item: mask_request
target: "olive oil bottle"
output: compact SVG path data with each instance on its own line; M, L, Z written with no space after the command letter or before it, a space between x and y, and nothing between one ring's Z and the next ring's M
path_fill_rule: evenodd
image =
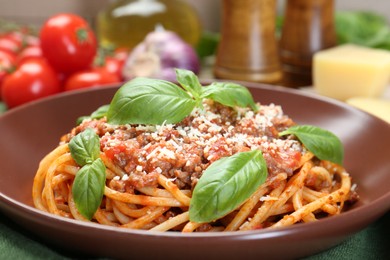
M162 26L164 29L174 31L185 41L195 47L201 35L201 25L198 14L191 4L182 0L116 0L111 2L108 6L98 14L96 28L97 26L97 32L101 45L106 47L110 46L112 47L132 49L145 38L148 33L154 30L158 26Z

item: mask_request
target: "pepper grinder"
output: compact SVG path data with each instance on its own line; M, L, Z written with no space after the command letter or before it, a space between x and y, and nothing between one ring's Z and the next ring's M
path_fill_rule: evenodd
M276 4L275 0L223 0L222 5L222 16L221 39L217 50L216 61L214 67L214 75L216 78L223 79L270 83L268 84L277 83L281 80L282 76L278 54L277 43L275 33Z
M314 53L320 50L335 46L336 44L336 35L334 23L334 0L286 0L284 19L280 42L280 56L284 78L283 77L282 85L295 88L303 86L308 86L312 85L312 60Z

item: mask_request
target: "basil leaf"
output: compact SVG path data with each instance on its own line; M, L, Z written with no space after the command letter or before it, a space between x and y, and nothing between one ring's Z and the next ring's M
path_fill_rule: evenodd
M73 137L69 143L69 147L72 157L78 165L83 166L87 164L91 163L95 160L100 157L100 141L98 136L93 129L87 127L84 131Z
M182 69L176 69L176 74L177 80L183 88L189 92L198 100L202 92L202 87L197 76L191 71Z
M344 153L343 146L339 138L331 132L321 128L313 126L307 125L302 125L298 126L293 126L282 132L278 134L281 136L291 134L295 135L303 144L306 148L310 151L318 158L322 160L327 160L333 162L337 164L342 165L344 157Z
M204 172L194 189L189 210L190 221L201 223L213 221L226 215L235 209L251 196L262 183L266 180L267 174L267 170L266 163L260 150L237 153L229 157L224 157L210 165Z
M168 81L145 78L137 78L128 82L119 89L114 96L107 114L107 119L110 124L152 124L175 123L179 122L185 117L191 113L197 102L185 91L176 85Z
M100 107L92 113L91 114L90 116L83 116L78 118L76 122L77 126L78 125L85 119L98 119L102 118L106 115L109 108L109 106L108 104Z
M245 87L241 85L235 83L221 82L215 82L208 86L203 88L202 98L209 98L222 104L231 107L239 106L240 107L245 107L249 106L255 111L259 110L249 90Z
M72 189L74 201L79 212L85 217L90 220L100 205L103 197L106 177L105 173L106 169L104 164L102 160L98 158L90 164L84 165L77 173L75 177Z

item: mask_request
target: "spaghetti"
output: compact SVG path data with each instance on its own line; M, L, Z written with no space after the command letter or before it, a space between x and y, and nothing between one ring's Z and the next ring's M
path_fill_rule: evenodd
M59 145L41 161L34 180L33 189L33 200L36 208L61 216L123 228L159 231L176 231L187 232L248 230L286 226L298 223L316 221L320 218L339 214L344 208L346 202L354 201L356 194L351 188L351 178L344 168L339 165L319 159L310 152L293 136L279 137L280 132L295 124L282 110L280 106L272 105L259 105L259 111L255 112L248 108L230 108L207 99L203 104L203 109L196 109L180 123L154 126L150 125L109 125L105 117L98 119L86 119L78 126L62 137ZM211 164L221 158L241 152L260 149L267 164L268 175L265 182L243 203L225 216L208 223L190 222L189 211L193 190L202 174ZM106 167L106 178L102 203L90 221L78 212L73 198L72 191L73 181L80 167L71 156L69 149L69 142L73 137L88 128L93 128L100 138L100 158Z

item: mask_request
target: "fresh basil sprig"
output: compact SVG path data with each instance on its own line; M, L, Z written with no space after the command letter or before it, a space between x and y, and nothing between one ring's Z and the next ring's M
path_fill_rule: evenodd
M191 200L189 211L189 216L191 221L201 223L213 221L222 217L229 213L240 205L252 195L256 190L267 178L267 166L260 150L237 153L229 157L224 157L211 164L203 173L194 189Z
M343 146L341 141L336 135L331 132L321 128L315 126L307 125L299 125L291 127L286 130L279 133L279 136L289 135L290 134L294 135L302 142L305 147L317 157L322 160L327 160L335 163L341 165L343 164L344 154Z
M174 123L179 122L185 117L191 113L197 103L188 93L174 84L168 81L146 78L136 78L126 83L118 90L114 96L107 113L107 119L110 124L151 124Z
M69 147L71 155L78 165L82 166L80 170L76 173L72 189L73 197L77 208L80 213L81 214L88 219L91 219L101 203L103 197L105 184L106 174L105 175L106 168L100 157L100 143L98 135L90 128L88 128L74 137L73 137L69 143Z
M188 70L176 69L177 80L182 87L167 81L157 79L143 78L137 78L130 81L125 84L116 92L107 112L107 121L112 124L152 124L177 123L190 114L196 106L202 108L202 100L206 98L212 99L227 106L244 106L242 107L251 106L254 110L258 110L249 91L243 86L231 83L212 84L208 86L202 87L196 75L192 72Z

